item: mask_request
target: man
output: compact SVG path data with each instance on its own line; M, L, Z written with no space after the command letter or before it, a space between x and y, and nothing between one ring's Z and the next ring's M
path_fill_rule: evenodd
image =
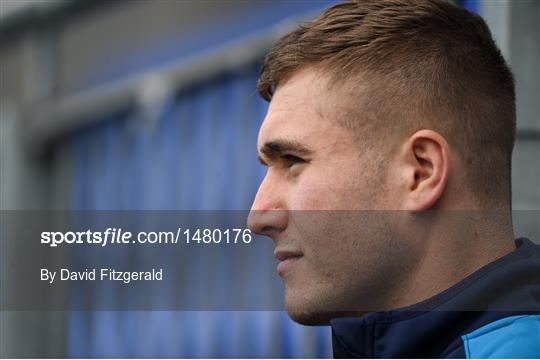
M269 168L256 196L248 222L253 231L273 238L279 273L285 284L285 305L291 317L302 324L332 324L335 357L540 357L540 248L527 239L514 240L511 219L511 198L510 169L515 130L515 95L513 77L482 18L443 0L379 0L345 2L335 5L316 18L281 38L265 59L258 85L259 93L271 103L258 137L259 159Z

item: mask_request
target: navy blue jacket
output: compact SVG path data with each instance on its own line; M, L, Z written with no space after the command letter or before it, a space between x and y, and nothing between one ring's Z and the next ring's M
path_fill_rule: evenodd
M516 240L517 249L503 257L483 267L450 288L425 301L402 309L369 313L363 317L349 318L340 318L332 320L333 353L335 358L411 358L540 358L540 247L524 237Z

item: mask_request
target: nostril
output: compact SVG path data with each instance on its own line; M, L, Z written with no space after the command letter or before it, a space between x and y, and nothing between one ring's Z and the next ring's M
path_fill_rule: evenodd
M260 229L259 233L263 234L267 234L271 232L273 228L270 226L264 226Z

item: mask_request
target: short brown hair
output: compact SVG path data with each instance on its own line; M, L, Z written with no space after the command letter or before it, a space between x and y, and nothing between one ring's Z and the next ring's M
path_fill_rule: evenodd
M337 85L354 82L361 75L363 80L368 79L369 99L353 99L354 106L363 111L370 107L376 115L368 126L378 126L378 135L385 137L381 129L403 130L408 134L425 127L441 132L461 157L466 167L466 178L482 204L499 204L510 200L511 157L515 135L515 91L512 73L494 42L488 27L481 17L444 0L359 0L340 3L329 8L313 21L305 23L281 38L265 58L258 84L258 91L269 102L276 87L284 83L299 70L311 66L325 72Z

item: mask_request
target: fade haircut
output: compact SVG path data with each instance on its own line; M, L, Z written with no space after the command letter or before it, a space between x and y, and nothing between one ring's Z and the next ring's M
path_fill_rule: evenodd
M361 0L339 3L329 8L314 20L303 24L280 39L265 58L258 84L258 91L263 98L270 102L276 88L284 83L299 70L312 67L327 76L329 87L345 89L348 95L341 105L348 110L347 125L369 130L371 137L388 144L396 142L396 137L403 139L421 128L428 128L440 132L447 140L465 167L463 176L481 205L491 207L509 206L511 197L511 159L515 135L515 91L513 75L491 36L489 28L480 16L444 0Z

